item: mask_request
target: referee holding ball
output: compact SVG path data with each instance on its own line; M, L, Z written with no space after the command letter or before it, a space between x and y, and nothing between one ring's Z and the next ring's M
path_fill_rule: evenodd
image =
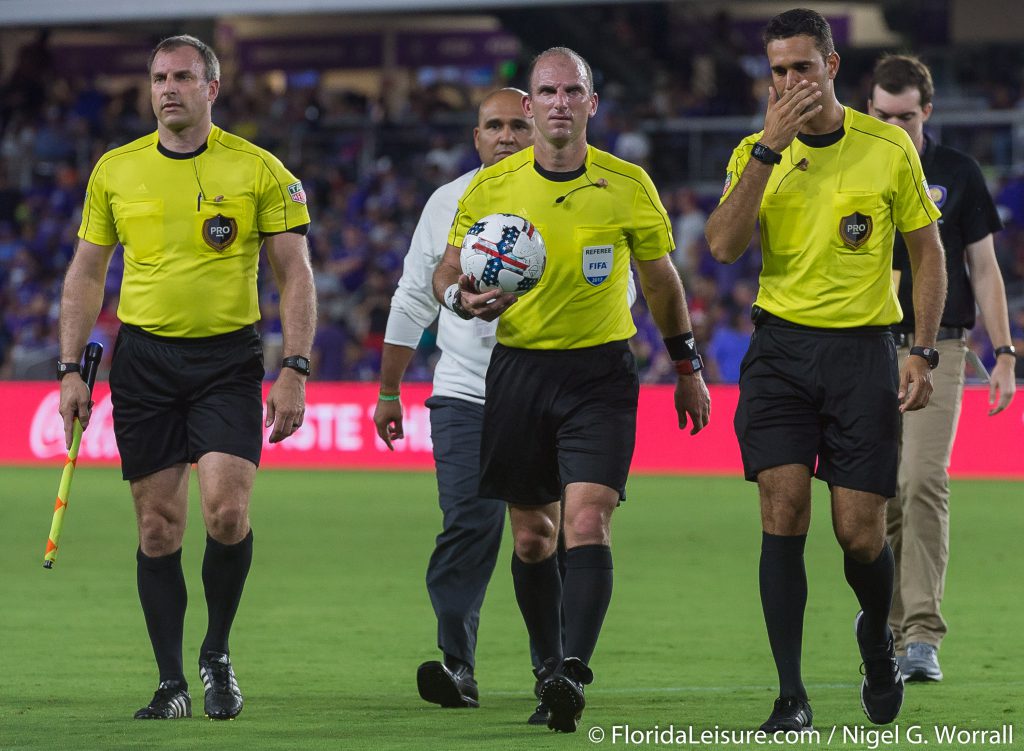
M211 110L220 88L218 59L210 46L188 35L163 40L151 53L149 68L152 105L157 121L157 131L102 156L89 179L77 249L65 279L60 312L60 408L68 443L75 416L87 427L90 413L89 392L76 370L80 355L101 308L108 265L116 244L123 245L125 267L118 312L122 325L115 345L110 380L115 431L124 477L130 483L139 529L137 560L138 591L159 671L159 686L151 702L134 714L137 719L171 719L191 716L191 702L182 664L182 635L187 595L180 560L187 512L190 464L197 464L207 541L202 573L209 617L207 633L199 651L199 673L205 687L205 713L214 720L237 717L244 703L229 656L228 637L252 558L253 537L247 511L262 445L262 347L254 325L259 316L256 279L259 251L264 243L280 290L285 359L266 401L266 426L272 426L271 443L288 438L303 422L305 384L315 323L315 296L305 237L310 221L302 185L273 155L212 125Z
M584 688L594 677L589 665L612 594L611 516L623 493L634 449L639 382L628 340L636 331L627 302L631 258L635 261L642 289L679 373L674 404L680 429L692 419L694 434L709 422L710 401L693 339L682 285L668 254L674 248L670 223L651 180L641 168L587 145L587 125L599 105L589 64L573 50L557 46L539 54L531 66L524 111L535 120L535 144L478 173L462 195L444 256L433 277L435 296L457 315L492 320L500 314L495 347L487 370L481 451L481 495L507 501L514 540L512 571L517 600L532 642L546 664L537 673L550 729L574 733L585 705ZM547 265L538 287L520 299L499 290L477 294L461 271L459 247L472 224L493 212L519 214L533 223L547 243ZM556 552L559 525L563 523L566 547L564 584L559 577ZM561 638L561 613L565 619L564 652ZM558 500L564 492L564 522Z
M900 414L925 407L932 389L930 369L936 366L936 334L945 294L945 266L936 221L940 214L929 197L918 153L906 132L839 104L833 85L840 65L827 21L814 11L797 8L769 20L763 36L773 80L763 131L744 139L731 156L721 203L707 223L706 232L715 259L730 264L743 254L759 221L763 258L759 292L753 311L756 327L741 369L735 425L747 479L758 483L763 531L760 566L760 589L765 622L780 681L780 695L762 731L799 730L811 726L812 712L799 670L807 583L802 553L810 520L812 473L830 486L834 532L843 550L845 575L861 606L854 629L863 662L862 707L874 724L892 723L902 706L903 684L887 622L893 593L893 555L885 537L885 500L895 494ZM913 269L916 346L898 371L895 342L888 327L903 318L890 276L895 231L903 234Z

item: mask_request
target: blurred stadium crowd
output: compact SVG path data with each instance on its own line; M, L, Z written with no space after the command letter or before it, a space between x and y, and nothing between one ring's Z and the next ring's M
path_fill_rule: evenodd
M424 202L435 188L478 164L471 140L476 96L507 81L498 80L476 90L423 80L398 102L331 90L294 79L283 91L272 89L264 76L228 74L214 111L215 123L277 153L303 180L314 220L309 237L321 317L314 347L314 378L321 380L375 380L390 300L402 268L402 261ZM113 95L88 77L58 77L45 32L16 53L0 91L0 379L51 378L57 351L57 318L62 277L73 252L86 183L92 165L103 152L153 130L144 80ZM702 226L718 195L706 185L686 184L665 160L656 137L640 125L659 118L758 114L761 106L752 92L762 90L753 59L738 54L726 31L717 31L708 54L673 62L687 77L659 76L647 100L627 99L627 88L613 80L600 81L601 109L591 131L591 142L650 168L674 223L677 248L673 256L686 285L696 335L708 362L708 380L735 383L751 329L748 314L757 289L759 250L754 246L732 267L715 264L706 248ZM1018 351L1024 351L1024 177L1009 173L990 184L1007 228L996 236L996 249L1011 301L1011 328ZM632 342L646 382L670 381L675 376L642 298L633 309L639 332ZM269 367L279 362L280 324L272 276L261 268L262 328ZM107 299L93 337L110 346L116 333L121 257L115 253L107 283ZM409 379L428 381L437 352L428 330L409 371ZM990 107L1024 108L1020 90L1002 87L991 92ZM647 32L629 16L612 18L618 34L643 39ZM980 326L970 344L988 365L992 362L991 348ZM863 109L863 78L859 89L848 93L843 102ZM694 86L704 68L719 86Z

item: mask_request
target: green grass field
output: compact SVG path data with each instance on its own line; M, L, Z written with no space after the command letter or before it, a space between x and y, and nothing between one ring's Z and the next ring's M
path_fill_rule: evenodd
M542 749L626 747L612 741L613 725L742 729L756 726L766 717L777 690L756 588L760 530L754 487L737 479L634 477L614 523L615 594L592 665L597 675L579 733L568 737L524 724L533 706L526 634L510 588L508 535L482 614L477 667L482 709L444 710L421 702L415 689L415 666L436 656L434 619L423 583L425 565L440 523L432 474L261 471L252 507L256 556L230 644L247 707L234 723L213 723L200 717L172 723L139 723L129 718L155 690L155 670L135 587L135 526L127 487L115 471L81 468L76 475L60 555L52 572L40 566L59 469L0 469L0 749ZM1024 487L1009 482L956 482L953 490L952 558L944 610L952 629L942 651L943 684L909 686L899 727L919 724L932 749L982 747L978 744L939 744L930 728L941 724L987 730L1014 723L1014 747L1024 748L1024 642L1022 630ZM825 489L816 483L815 516L806 554L811 590L805 632L804 671L822 740L790 748L873 748L873 739L843 740L842 727L866 724L857 696L859 659L851 630L856 603L843 578L841 555L831 533ZM195 707L201 716L202 690L194 660L205 629L205 607L199 575L204 536L193 487L192 519L184 548L191 603L186 623L185 656ZM594 725L608 733L602 745L587 739ZM687 748L754 748L758 746L690 744ZM918 748L903 738L880 748ZM840 729L829 745L825 738L836 724Z

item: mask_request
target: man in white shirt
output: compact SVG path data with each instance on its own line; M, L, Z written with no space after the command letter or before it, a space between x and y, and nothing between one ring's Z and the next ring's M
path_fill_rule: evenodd
M443 661L429 661L418 667L417 682L421 698L444 707L479 707L478 690L473 674L479 613L499 550L503 528L505 504L500 500L478 497L480 432L483 418L484 379L495 338L497 321L465 320L439 305L432 292L431 278L444 253L458 201L477 170L472 170L436 190L427 201L413 236L387 322L381 366L380 395L373 417L379 437L393 450L393 441L403 438L402 407L398 398L401 381L424 330L438 317L438 344L442 354L435 368L432 396L428 400L443 528L427 567L427 587L438 621L438 646L444 654ZM481 104L473 141L484 168L532 144L533 123L525 114L522 102L526 92L506 87L489 94ZM546 715L532 722L546 723Z

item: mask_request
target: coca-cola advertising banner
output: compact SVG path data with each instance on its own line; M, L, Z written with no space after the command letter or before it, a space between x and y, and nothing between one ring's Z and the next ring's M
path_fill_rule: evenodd
M270 445L265 435L262 466L328 469L432 469L429 411L423 403L430 394L430 384L409 384L403 387L404 435L391 453L376 435L372 417L378 391L374 383L311 383L307 384L307 405L304 425L285 442ZM696 437L678 429L671 386L644 386L641 391L636 449L632 471L665 474L742 474L740 456L732 425L738 391L735 386L712 386L712 423ZM1024 399L1018 397L1007 411L991 418L987 414L987 388L967 388L950 470L956 476L1024 479ZM58 413L59 391L54 383L10 382L0 385L5 420L0 445L0 465L60 464L65 451L62 423ZM83 437L79 461L85 465L118 465L108 385L100 382L95 388L93 417Z

